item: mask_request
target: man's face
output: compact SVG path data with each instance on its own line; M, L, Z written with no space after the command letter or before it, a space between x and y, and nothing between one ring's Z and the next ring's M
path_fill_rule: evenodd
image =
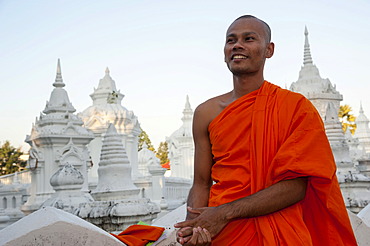
M243 18L233 22L227 31L225 47L224 46L225 61L229 69L234 75L251 74L263 70L265 59L269 58L273 55L274 47L274 43L268 43L266 28L264 24L257 19L251 18Z

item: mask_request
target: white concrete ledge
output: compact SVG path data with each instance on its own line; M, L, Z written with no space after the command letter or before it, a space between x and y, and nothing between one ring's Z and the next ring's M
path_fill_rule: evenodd
M9 246L16 246L25 245L30 246L43 245L58 246L62 245L85 246L99 246L103 245L112 246L120 246L125 245L107 232L84 220L76 216L53 207L45 207L25 217L0 231L0 245Z

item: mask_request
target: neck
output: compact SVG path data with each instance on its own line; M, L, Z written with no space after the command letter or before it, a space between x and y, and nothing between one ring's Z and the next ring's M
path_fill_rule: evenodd
M233 85L234 87L232 92L234 100L260 88L264 81L263 75L261 76L253 76L253 77L246 75L233 75Z

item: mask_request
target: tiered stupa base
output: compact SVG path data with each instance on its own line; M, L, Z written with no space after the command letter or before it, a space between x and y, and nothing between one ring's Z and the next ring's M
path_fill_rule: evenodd
M156 218L158 213L161 211L158 205L145 198L138 198L134 200L132 199L125 199L113 201L96 201L91 203L85 204L81 204L79 210L78 216L109 232L120 232L126 229L128 226L136 224L140 221L150 224L152 220Z

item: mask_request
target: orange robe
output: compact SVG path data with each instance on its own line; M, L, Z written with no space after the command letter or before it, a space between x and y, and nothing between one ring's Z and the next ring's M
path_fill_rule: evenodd
M268 187L280 181L302 177L308 177L308 184L304 200L282 210L263 216L233 220L213 239L212 245L269 245L357 245L339 187L336 176L336 167L330 146L326 136L323 123L318 113L310 101L301 95L281 88L265 81L261 88L238 99L225 108L210 124L208 129L211 143L214 162L212 169L212 178L215 182L210 191L209 206L216 206L248 196Z
M112 235L128 246L144 246L148 244L149 242L153 242L159 239L163 232L164 232L165 228L153 226L145 225L131 225L126 229L117 235L116 235L112 233L110 234Z

